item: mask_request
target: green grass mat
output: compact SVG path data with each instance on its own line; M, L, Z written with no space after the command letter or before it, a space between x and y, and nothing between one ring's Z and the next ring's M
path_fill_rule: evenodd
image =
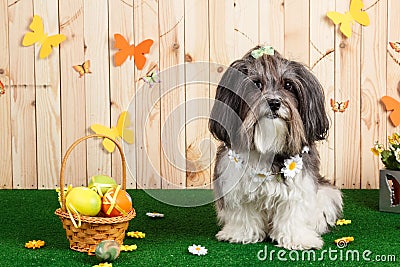
M309 252L310 256L301 252L292 252L276 247L269 241L261 243L244 245L219 242L214 237L218 230L213 203L194 208L175 207L156 200L142 190L128 190L133 199L137 215L130 223L128 231L141 231L147 234L144 239L133 239L126 237L124 244L137 244L137 250L132 252L122 252L119 258L113 262L113 266L289 266L393 266L400 263L400 214L378 212L378 190L344 190L344 218L353 220L351 224L337 227L323 237L325 244L322 250ZM100 263L95 257L70 250L61 222L54 212L58 205L56 192L47 190L0 190L0 260L1 266L69 266L90 266ZM181 201L198 199L202 201L211 197L213 192L207 190L172 190L158 192L164 197ZM199 244L208 248L208 254L204 256L188 254L187 247L193 244ZM332 241L343 236L354 236L355 240L345 248L339 250ZM43 248L34 250L24 248L24 243L36 239L44 240L46 244ZM166 214L164 219L151 219L144 214L155 211ZM390 255L396 256L396 262L388 262ZM257 254L263 258L265 249L268 255L264 260L259 260ZM363 258L363 253L372 261L367 263ZM313 252L317 258L313 260ZM357 262L357 252L360 258ZM275 250L271 257L271 250ZM279 256L287 261L282 261Z

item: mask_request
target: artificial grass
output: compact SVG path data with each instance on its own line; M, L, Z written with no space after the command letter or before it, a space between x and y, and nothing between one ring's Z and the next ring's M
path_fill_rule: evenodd
M323 237L325 243L323 249L315 252L316 259L310 258L304 253L306 259L302 262L302 252L297 252L300 259L296 260L296 254L274 246L270 241L254 244L233 244L217 241L214 237L218 230L214 208L212 203L198 207L177 207L162 203L141 190L128 190L133 199L137 215L130 223L128 231L141 231L147 234L144 239L133 239L126 237L124 244L137 244L138 250L131 252L122 252L119 258L113 262L113 266L261 266L280 266L393 266L400 263L399 235L400 231L400 214L378 212L378 190L344 190L344 218L353 220L351 224L337 227ZM92 266L99 263L96 257L70 250L61 222L54 212L58 207L57 194L52 190L0 190L1 211L0 216L1 231L0 236L0 266L69 266ZM212 197L212 192L208 190L166 190L158 192L172 197L176 200L195 199L208 199ZM187 248L193 244L199 244L208 248L208 254L204 256L189 255ZM355 240L345 248L339 250L332 241L343 236L354 236ZM43 239L47 244L42 248L34 250L24 248L25 241ZM376 255L395 255L397 262L375 262ZM145 213L154 211L164 213L166 218L158 219L148 218ZM267 248L268 257L261 262L256 255ZM368 256L372 261L367 263L361 256L366 249L372 252ZM360 259L350 254L346 255L349 250L358 251ZM278 253L287 260L283 261L278 259ZM269 256L271 250L275 250L272 260ZM329 249L337 251L329 257ZM335 255L338 259L332 260ZM327 251L322 255L322 250Z

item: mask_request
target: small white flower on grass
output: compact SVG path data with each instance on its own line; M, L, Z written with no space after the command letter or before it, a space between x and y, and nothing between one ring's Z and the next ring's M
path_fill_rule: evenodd
M234 163L236 168L242 168L243 164L243 160L240 156L240 155L236 153L231 149L229 149L228 153L228 157L230 160L230 161Z
M193 245L188 247L188 251L193 254L196 255L200 256L201 255L206 255L208 251L206 248L201 246L202 245L197 245L193 244Z
M303 166L302 158L298 155L295 155L289 159L285 159L284 162L285 167L282 168L282 171L285 177L288 178L294 178L296 174L298 174L301 170Z
M147 216L153 218L163 218L164 216L164 214L156 212L150 212L146 213Z

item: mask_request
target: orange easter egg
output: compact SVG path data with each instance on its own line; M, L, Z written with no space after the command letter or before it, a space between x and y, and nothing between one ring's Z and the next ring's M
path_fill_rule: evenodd
M102 203L102 210L105 215L109 217L112 217L124 215L126 216L132 209L132 200L129 194L125 191L120 189L120 187L115 188L112 188L106 192L107 193L103 196Z

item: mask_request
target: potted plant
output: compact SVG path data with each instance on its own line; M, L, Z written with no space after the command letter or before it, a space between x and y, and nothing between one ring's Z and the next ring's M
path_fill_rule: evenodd
M376 142L374 146L371 150L376 156L379 156L382 162L385 166L385 169L380 170L380 187L379 210L383 211L400 213L400 134L394 133L390 136L388 136L388 148L385 148L383 144Z

